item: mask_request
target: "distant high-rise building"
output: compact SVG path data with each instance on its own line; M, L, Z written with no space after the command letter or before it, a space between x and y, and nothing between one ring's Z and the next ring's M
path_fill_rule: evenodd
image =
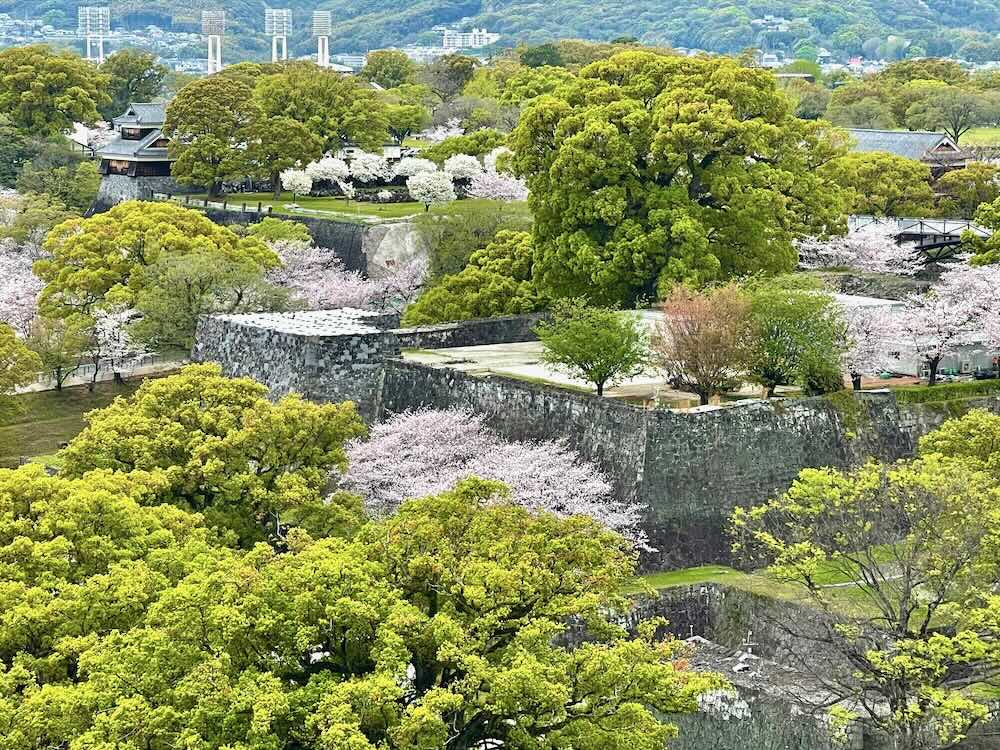
M448 29L444 30L443 35L442 47L446 49L474 49L488 46L497 42L501 38L499 34L489 32L485 29L473 28L471 32L464 32Z

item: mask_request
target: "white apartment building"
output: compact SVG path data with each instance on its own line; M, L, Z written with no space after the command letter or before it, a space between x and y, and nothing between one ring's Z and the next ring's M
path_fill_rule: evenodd
M442 47L449 50L460 49L474 49L488 46L497 42L501 38L499 34L489 32L485 29L473 28L471 32L464 32L448 29L443 30Z

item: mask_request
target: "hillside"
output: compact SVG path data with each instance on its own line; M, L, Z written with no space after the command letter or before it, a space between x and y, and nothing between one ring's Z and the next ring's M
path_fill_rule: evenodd
M391 0L286 0L270 4L291 7L296 15L295 47L303 53L311 47L307 33L309 12L320 7L333 12L336 33L330 47L337 51L356 51L403 43L430 43L438 37L428 31L437 24L484 25L505 35L508 41L538 42L557 37L608 39L628 34L645 42L732 52L749 46L790 47L803 39L844 52L861 52L864 42L869 40L869 57L878 43L893 34L903 36L927 54L950 54L972 39L991 43L1000 29L1000 0L865 0L843 5L813 0L724 0L632 0L622 3L595 3L588 0ZM226 7L234 33L249 34L261 28L264 0L125 0L111 3L115 22L135 26L156 23L178 27L195 27L201 8ZM62 10L74 18L77 2L73 0L0 0L0 10L18 14ZM768 14L791 20L788 30L763 32L750 21Z

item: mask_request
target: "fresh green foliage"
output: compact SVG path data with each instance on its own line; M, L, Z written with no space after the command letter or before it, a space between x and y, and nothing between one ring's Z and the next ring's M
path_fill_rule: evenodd
M996 179L1000 169L990 164L976 162L970 164L964 168L950 171L942 175L935 181L934 188L938 196L938 210L943 217L964 218L972 218L980 205L992 202L1000 198L1000 185Z
M7 48L0 52L0 113L25 133L37 136L57 135L72 128L74 122L93 123L100 119L99 110L110 102L106 92L108 78L77 55L69 52L57 52L42 44Z
M552 305L552 321L541 323L534 329L543 346L542 361L595 385L599 396L603 395L605 385L614 385L641 372L650 363L649 340L645 322L636 314L605 308L588 306L582 299L562 299Z
M403 317L403 323L412 326L459 320L534 312L544 308L546 301L532 285L532 236L526 232L501 230L485 248L473 252L466 267L457 273L443 276L408 307Z
M370 151L376 151L384 144L388 136L384 101L363 81L323 69L312 63L293 63L285 66L278 72L261 77L255 85L253 92L254 99L265 117L288 117L300 123L307 131L320 140L322 152L335 152L347 144L353 144Z
M130 201L119 204L107 212L88 218L69 219L52 230L45 242L45 248L51 256L36 263L35 271L46 284L41 301L42 307L59 317L74 312L88 313L91 308L110 302L133 304L140 290L149 288L154 279L145 271L163 258L203 256L238 264L248 264L262 271L277 264L277 257L256 237L239 237L229 229L213 222L200 213L174 204Z
M898 403L904 404L911 403L930 403L957 400L991 395L1000 391L1000 380L983 380L985 381L962 382L938 384L934 386L910 386L895 388L894 392Z
M154 54L134 49L122 49L109 56L100 67L100 71L108 77L107 89L110 96L110 102L101 108L101 115L108 121L124 113L129 104L133 102L156 102L163 93L164 80L170 69L157 62Z
M793 633L822 633L820 641L802 641L836 654L823 678L824 687L891 738L894 747L906 750L950 747L990 713L984 699L966 688L974 683L993 687L1000 664L998 615L1000 601L991 588L998 578L999 510L1000 491L993 477L981 471L975 462L928 452L919 459L888 468L871 463L847 473L828 469L804 469L786 494L749 510L738 509L732 518L738 551L754 562L763 562L776 579L799 586L817 611L816 622L786 623ZM843 571L853 589L864 595L873 611L849 617L834 610L830 590L817 580L817 574L832 567ZM936 439L928 438L927 449L932 450Z
M930 169L926 164L885 152L854 152L839 157L822 166L819 173L844 190L847 196L847 209L850 213L880 216L934 216L934 193L930 186Z
M653 297L658 287L680 279L699 282L758 272L789 272L797 261L792 242L800 234L826 231L843 220L839 190L816 169L842 152L824 123L798 120L769 72L741 67L729 58L679 58L644 52L625 52L586 67L577 81L530 101L509 140L514 170L527 179L535 222L535 278L542 291L554 296L586 295L598 302L630 305L641 297Z
M93 161L78 161L72 165L53 167L36 167L34 162L29 162L23 166L16 180L16 187L19 192L48 196L47 200L59 203L76 212L81 213L87 210L95 199L101 179L97 166Z
M752 381L764 387L769 398L778 385L799 384L807 393L816 394L838 390L843 387L841 356L846 346L846 328L840 316L840 309L832 297L811 283L794 281L787 277L761 282L750 287L751 325L753 332L747 363L747 373Z
M269 180L273 186L275 199L280 198L282 185L279 176L282 171L295 167L301 167L319 158L322 153L322 141L301 123L289 117L279 116L262 117L252 125L247 142L246 160L249 174L259 178Z
M330 470L346 468L345 441L365 431L352 403L317 405L290 395L276 402L268 401L266 388L251 380L224 378L217 364L190 365L175 375L145 382L131 398L117 400L109 407L86 415L87 426L61 454L64 475L78 478L94 470L153 472L159 479L155 501L172 503L202 513L215 524L235 530L246 543L281 534L281 523L297 519L322 534L357 523L358 503L341 496L326 504L321 496Z
M29 348L16 336L14 330L8 325L0 323L0 415L9 410L13 407L13 403L9 398L10 394L18 387L31 383L42 368L42 362L36 353Z
M373 82L385 89L392 89L404 84L412 83L417 67L402 50L374 50L367 57L365 66L361 73L361 77Z
M420 156L431 160L440 165L444 163L449 157L459 154L467 154L475 156L483 156L496 148L505 144L506 135L494 129L487 128L473 131L464 135L450 137L421 151Z
M299 222L279 219L268 216L258 222L247 225L245 232L247 236L254 237L266 243L271 243L283 240L310 243L312 239L305 224Z

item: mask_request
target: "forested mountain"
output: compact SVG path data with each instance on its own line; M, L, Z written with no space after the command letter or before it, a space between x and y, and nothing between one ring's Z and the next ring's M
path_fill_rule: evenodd
M336 37L330 42L333 50L362 50L403 43L430 43L439 37L429 31L436 25L484 25L503 34L506 41L538 42L554 38L612 39L626 34L645 42L729 52L752 46L789 49L798 44L810 43L843 52L901 56L900 48L908 44L918 53L937 55L956 53L968 45L995 44L1000 25L1000 0L860 0L844 5L818 0L632 0L599 3L589 0L301 0L279 0L269 5L292 7L297 27L294 42L303 52L310 46L307 31L310 11L319 8L333 11ZM111 0L114 21L134 27L152 23L177 28L196 27L201 8L224 7L229 13L229 24L234 33L247 34L262 30L264 0ZM0 11L39 14L61 9L69 20L75 17L77 0L0 0ZM750 22L767 14L789 20L780 30L767 30Z

